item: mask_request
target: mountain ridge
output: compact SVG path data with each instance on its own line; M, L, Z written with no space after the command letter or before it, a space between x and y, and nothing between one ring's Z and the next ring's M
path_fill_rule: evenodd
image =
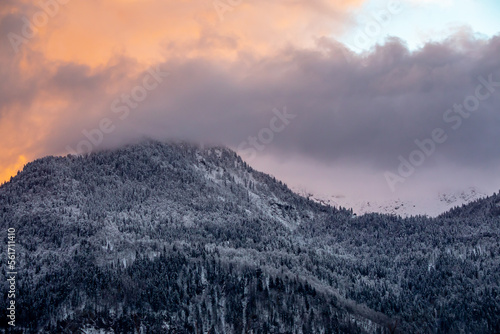
M69 332L92 329L127 333L143 331L236 333L241 331L315 333L368 333L436 331L446 333L462 329L485 333L499 326L497 295L499 248L495 240L500 235L497 216L486 216L478 220L462 215L431 219L424 217L401 218L377 214L353 217L351 210L322 205L293 193L285 184L263 173L255 171L231 150L220 147L205 148L187 143L176 144L149 141L117 150L94 153L86 156L48 157L31 163L11 181L0 187L1 228L14 227L18 234L21 274L19 289L20 323L24 332L47 331ZM455 276L471 284L452 284L447 276L452 268ZM437 299L442 307L453 311L434 312ZM469 308L480 314L474 321ZM414 321L416 313L422 319L419 324Z
M467 204L473 201L489 197L486 193L480 190L476 187L471 186L460 190L441 191L431 196L427 196L420 198L403 198L379 200L361 200L342 195L331 195L315 193L311 191L307 191L304 187L293 187L294 191L304 197L309 198L321 204L342 207L351 208L355 214L360 215L370 213L376 213L398 215L404 217L408 217L422 215L426 215L430 217L437 217L451 210L456 207Z

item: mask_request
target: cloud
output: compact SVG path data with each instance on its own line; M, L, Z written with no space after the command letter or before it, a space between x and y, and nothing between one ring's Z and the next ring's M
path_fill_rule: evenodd
M0 9L0 76L0 131L4 139L0 154L0 170L4 176L21 161L20 155L31 159L48 154L61 153L60 147L78 138L83 128L87 128L110 112L110 105L115 98L130 90L147 69L167 61L173 65L181 60L186 62L185 68L197 62L234 63L236 59L245 59L249 66L259 58L286 44L307 45L311 37L332 33L342 28L346 9L361 4L356 0L346 0L333 3L321 0L309 1L293 0L232 2L222 21L214 6L215 2L150 0L140 1L123 0L99 1L43 0L37 3L25 0L4 0Z
M131 116L130 124L134 124L136 134L186 138L222 142L235 147L249 136L254 135L270 121L273 108L285 107L298 116L290 126L277 137L268 150L297 153L327 162L350 161L367 164L378 170L397 167L398 156L409 154L415 147L414 141L429 137L433 129L438 127L447 129L450 138L429 161L430 166L441 157L458 164L478 166L495 162L498 156L498 134L500 93L481 103L479 110L463 121L459 130L454 131L450 128L454 123L443 119L445 112L475 92L480 76L500 81L497 56L500 46L500 39L496 37L488 41L476 40L462 34L439 44L430 44L415 52L409 52L400 40L391 40L365 56L352 55L351 63L346 62L339 43L323 40L316 49L287 48L271 56L261 58L249 65L246 58L222 65L209 60L195 60L162 63L173 74ZM123 131L129 131L127 124Z
M275 108L285 107L297 117L266 146L265 151L277 157L293 156L346 170L351 166L362 166L359 173L369 171L383 180L383 171L397 169L399 155L406 156L415 149L415 140L427 138L436 127L446 128L449 138L424 165L423 169L456 165L475 170L494 165L499 154L500 94L494 94L454 132L443 119L443 114L476 90L479 75L485 78L491 75L500 82L499 61L500 38L478 39L471 32L464 30L439 43L430 43L411 53L402 41L393 38L364 55L351 54L330 36L336 31L341 31L349 20L348 8L360 5L360 1L329 2L325 1L243 1L220 20L211 3L192 1L110 1L105 3L90 0L85 2L70 1L32 38L16 54L6 37L0 43L0 125L5 144L0 149L0 169L4 178L23 161L49 154L67 154L67 146L75 147L86 138L83 132L98 128L103 117L109 119L116 129L103 135L103 142L97 149L115 146L147 136L163 139L172 138L223 143L234 148L269 125ZM123 118L113 110L113 103L142 85L149 70L158 66L170 74ZM30 17L40 9L28 3L9 1L0 14L1 31L22 31L22 16Z
M456 163L477 166L496 161L498 154L497 136L500 117L497 112L500 94L493 96L482 103L480 110L464 121L459 131L450 130L453 123L442 120L444 113L476 90L479 75L486 78L491 74L495 80L500 81L497 56L500 45L499 37L486 41L474 40L465 35L458 35L441 44L430 44L415 52L409 52L400 40L391 40L365 56L353 55L350 63L345 60L341 45L323 39L315 49L286 48L271 56L260 58L251 62L246 57L222 64L211 59L199 59L168 61L160 65L172 74L140 104L109 138L117 137L117 143L130 137L153 136L160 138L178 138L225 143L234 147L269 123L273 109L285 106L298 118L274 140L269 150L297 153L327 162L346 161L360 162L381 170L397 166L398 156L408 154L415 148L415 139L424 140L437 127L448 128L450 139L429 162L431 166L441 156ZM70 138L57 139L57 130L51 135L53 142L74 144L82 138L81 130L97 124L99 116L115 117L109 107L111 99L119 95L119 91L110 97L99 92L108 84L121 75L108 68L94 74L80 67L67 66L58 69L49 82L60 92L77 95L76 101L98 98L79 107L68 117L64 117L65 128L72 128ZM87 116L93 121L85 123L84 118L75 125L69 123L76 117L80 117L82 110L95 111L95 116ZM142 73L136 77L135 82L140 82ZM124 93L131 88L123 88Z

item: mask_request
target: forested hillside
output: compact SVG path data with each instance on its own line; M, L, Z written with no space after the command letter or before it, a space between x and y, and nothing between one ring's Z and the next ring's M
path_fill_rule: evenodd
M231 150L220 147L201 148L195 145L149 141L117 150L94 153L87 156L47 157L28 164L21 173L0 187L0 226L3 232L12 227L16 230L17 274L17 317L15 330L9 328L6 317L1 317L0 328L15 333L92 333L98 330L106 333L500 333L500 199L496 195L453 210L434 219L423 217L404 218L377 214L354 217L351 210L321 205L293 193L281 182L248 166ZM0 274L3 295L0 308L7 309L7 267L3 265ZM1 255L4 264L8 254L5 250Z

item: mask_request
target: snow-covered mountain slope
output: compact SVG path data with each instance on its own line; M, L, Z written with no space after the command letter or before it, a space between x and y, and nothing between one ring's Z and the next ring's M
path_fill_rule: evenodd
M347 219L351 214L326 207L295 194L281 182L246 165L236 153L224 147L202 147L185 143L164 143L150 141L117 150L94 153L87 156L47 157L28 164L21 173L0 187L0 226L5 232L9 227L16 231L17 267L22 274L18 280L18 322L19 331L70 333L89 331L124 333L177 333L208 332L229 334L254 331L253 326L266 326L268 332L292 331L293 323L300 321L316 332L323 332L332 326L345 334L353 330L365 333L362 326L381 330L391 319L379 312L358 305L299 267L298 252L309 247L300 230L335 217ZM304 313L312 311L326 316L315 321ZM277 314L296 319L286 324ZM8 327L4 316L0 322L0 330ZM0 282L7 283L4 269L0 274ZM284 292L302 299L284 298ZM0 307L5 308L7 299L1 299Z
M475 187L471 187L461 190L445 191L437 193L433 196L427 196L418 198L401 198L386 200L375 199L369 200L362 200L341 195L316 194L306 190L303 188L294 188L294 191L321 204L329 205L337 207L352 208L354 213L358 215L369 213L378 213L396 215L407 217L418 215L426 215L430 217L435 217L455 207L459 207L463 205L487 196L488 195Z
M370 214L354 217L351 211L321 204L298 195L281 182L248 166L237 154L226 148L150 141L116 150L94 153L87 156L47 157L28 164L21 173L0 187L0 231L15 230L16 247L16 330L20 333L225 333L494 333L500 330L500 252L499 195L479 200L434 219L420 216L404 219L392 215ZM0 268L0 285L5 293L9 288L6 266ZM0 332L7 332L7 317L0 317ZM0 298L0 308L7 309L8 298ZM2 263L7 261L7 252L0 252ZM446 196L445 201L453 202L454 197Z

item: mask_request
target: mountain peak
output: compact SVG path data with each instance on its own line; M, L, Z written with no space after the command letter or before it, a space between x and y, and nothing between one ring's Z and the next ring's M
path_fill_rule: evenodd
M234 152L224 147L148 141L115 150L104 151L82 156L48 157L31 162L12 181L0 186L0 227L16 233L16 265L18 270L16 300L19 330L26 333L45 332L71 333L79 331L109 333L156 332L207 332L232 334L245 332L360 333L398 333L443 332L493 332L498 323L498 284L490 283L500 281L498 261L498 239L500 235L498 216L488 214L499 208L497 196L474 202L445 216L432 219L423 216L404 218L395 215L367 214L356 217L351 211L321 204L293 193L286 185L270 176L252 169ZM7 271L0 270L0 280L7 282ZM447 312L436 311L436 299L440 304ZM0 308L7 308L5 297L0 302ZM426 314L417 322L415 314ZM7 329L5 320L0 328Z

